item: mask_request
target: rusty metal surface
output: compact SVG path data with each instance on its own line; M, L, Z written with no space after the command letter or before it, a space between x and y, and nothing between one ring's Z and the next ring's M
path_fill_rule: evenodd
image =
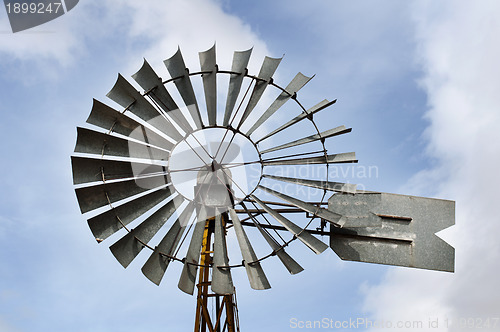
M249 136L266 121L280 108L288 101L306 84L312 79L312 77L308 77L299 72L289 84L285 89L285 92L282 92L271 105L254 124L246 133Z
M262 154L280 150L309 143L320 140L339 135L351 132L352 129L350 128L347 129L345 126L341 126L325 131L321 133L312 135L304 138L293 141L271 148L261 151Z
M331 228L330 246L338 254L341 259L348 260L418 268L454 272L454 248L434 234L455 224L455 205L453 201L420 197L375 192L365 193L361 192L354 195L334 195L329 201L329 209L346 215L347 221L343 229ZM367 224L371 226L362 226Z
M188 294L192 295L194 292L195 283L197 275L198 268L197 264L199 263L203 238L207 216L207 212L205 206L199 206L197 209L197 219L192 233L191 240L185 259L185 261L178 285L179 289Z
M148 243L153 237L183 203L184 199L181 195L175 197L138 225L110 247L112 253L122 266L126 268L140 252L144 248L144 244Z
M144 275L151 281L157 285L159 285L163 277L170 262L170 259L162 254L165 254L170 256L174 256L186 227L194 211L194 203L189 203L185 208L166 234L155 249L141 269Z
M173 79L176 86L196 125L196 128L202 128L203 124L199 108L194 91L188 72L181 53L180 47L177 52L170 58L164 61L165 66Z
M125 203L89 219L88 220L88 224L94 236L98 241L102 241L145 213L152 208L172 195L174 191L172 187L167 187L164 189L160 189Z
M283 58L271 58L266 56L263 63L258 76L257 77L263 80L257 80L245 110L240 121L238 128L243 124L257 104L258 103L267 87L282 59Z
M248 238L234 209L229 209L230 215L233 224L236 235L244 262L244 264L251 287L258 290L268 289L272 287L271 286L261 266L260 262L255 262L259 259L258 258ZM252 262L256 263L248 264Z
M199 57L201 69L204 72L211 72L202 74L202 79L203 81L205 98L207 110L208 120L210 126L216 126L217 102L217 71L216 56L215 43L212 48L204 52L199 52Z
M223 122L223 126L227 126L231 120L231 116L240 92L243 80L245 73L252 51L251 49L244 51L234 51L232 66L231 71L240 74L231 74L227 96L226 104Z
M126 80L120 73L114 86L107 95L112 100L119 104L123 107L162 132L176 141L180 141L183 137L171 123L163 117L153 105Z
M334 154L326 156L304 158L290 159L268 160L264 160L262 164L265 166L282 165L299 165L316 164L339 163L358 163L354 152L350 152L348 153L344 153Z
M326 250L329 246L324 243L286 218L282 215L278 213L264 203L256 197L252 195L252 197L262 209L271 215L275 219L284 227L295 236L309 248L317 254L319 254Z
M285 177L263 174L263 177L280 181L285 182L297 184L310 187L332 191L339 192L352 193L356 193L356 184L345 183L313 180L310 180L301 178L297 178Z
M146 60L144 60L144 64L140 70L132 76L134 79L164 112L170 116L182 129L186 133L192 132L192 127L186 119L166 88L163 84L161 79L152 68Z
M211 288L214 293L221 295L225 295L234 294L234 286L232 280L230 268L223 268L220 266L229 266L229 261L227 253L226 236L226 231L224 226L222 223L222 214L216 214L214 228L214 243L213 264Z

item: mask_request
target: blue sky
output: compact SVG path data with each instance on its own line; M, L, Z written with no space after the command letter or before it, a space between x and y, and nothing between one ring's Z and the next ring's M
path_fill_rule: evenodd
M0 11L0 150L2 154L0 185L0 331L191 331L194 318L194 299L176 289L181 267L172 265L160 287L153 285L140 273L141 262L133 262L125 271L107 249L111 242L97 245L80 213L72 185L70 159L76 138L76 127L84 124L95 98L113 105L105 96L112 87L119 72L128 77L141 67L144 57L167 77L161 63L181 47L188 67L198 68L198 52L209 49L216 41L219 67L229 69L233 51L255 47L249 69L256 72L264 55L276 57L286 54L275 77L284 86L297 71L316 76L299 94L300 100L309 107L323 99L339 99L333 110L317 118L324 130L343 124L354 129L352 133L334 142L341 152L356 151L361 166L377 166L379 176L356 181L371 190L438 197L457 200L457 225L442 236L457 248L456 274L397 268L341 261L331 250L316 257L297 244L289 249L306 270L292 277L274 261L263 264L273 288L265 292L251 291L243 271L235 273L242 331L291 331L290 319L313 320L328 318L342 321L360 317L383 321L425 321L438 318L459 323L461 318L490 319L500 317L500 289L496 283L500 250L496 239L499 229L495 208L498 200L499 122L500 55L498 14L500 7L496 1L379 1L375 2L317 1L262 1L242 2L219 0L126 2L115 0L101 1L87 0L57 20L25 32L11 34L5 12ZM439 331L462 331L459 326L448 328L441 324ZM483 331L500 331L500 323ZM387 330L358 328L362 331Z

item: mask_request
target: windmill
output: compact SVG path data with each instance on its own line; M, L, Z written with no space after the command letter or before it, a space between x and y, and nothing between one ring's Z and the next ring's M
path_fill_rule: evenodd
M454 201L358 190L355 184L331 181L328 169L339 164L357 162L354 152L328 151L327 141L352 130L342 125L322 131L315 121L315 114L330 108L336 101L324 100L309 108L303 107L297 94L312 78L299 73L285 86L279 85L272 79L282 59L266 57L258 74L250 74L247 68L252 50L234 52L231 70L218 69L215 47L199 54L201 71L188 71L180 50L163 62L171 78L162 80L147 61L133 77L142 93L121 75L107 96L123 108L119 111L95 99L88 121L91 128L79 127L75 152L72 158L73 179L81 212L88 215L88 225L99 244L118 231L124 236L109 247L120 264L126 267L144 250L151 251L141 270L148 279L159 285L170 263L183 264L178 284L179 289L188 294L197 293L195 331L239 331L235 290L231 272L237 268L245 268L252 289L263 290L271 287L261 263L265 259L279 260L291 275L304 270L287 252L287 246L300 242L315 253L320 254L330 247L344 260L386 264L452 272L454 268L454 248L434 234L454 224ZM284 109L290 119L276 129L268 129L271 116ZM324 169L314 178L296 174L297 169ZM253 248L251 235L260 237L267 248ZM235 237L240 249L236 253L227 242ZM212 316L207 308L210 301L215 302L216 313ZM329 236L330 242L326 244L314 235ZM204 98L196 97L195 86L203 90ZM302 194L304 188L315 193L311 196ZM219 104L221 94L226 99ZM302 137L290 140L302 132Z

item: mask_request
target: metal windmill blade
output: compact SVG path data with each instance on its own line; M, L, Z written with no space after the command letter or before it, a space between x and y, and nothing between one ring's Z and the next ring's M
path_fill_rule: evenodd
M282 59L265 57L258 74L248 73L252 50L234 52L231 68L224 70L217 65L215 46L199 54L200 71L189 71L180 50L164 62L170 78L165 80L146 61L133 77L142 90L141 92L121 75L107 96L124 108L119 111L95 100L87 122L91 128L78 127L75 154L72 158L73 182L81 212L88 215L88 225L97 241L101 242L118 233L110 249L121 265L127 267L146 250L151 251L142 267L143 274L157 286L164 279L171 262L183 264L177 287L188 295L198 291L196 324L214 331L222 325L220 310L226 311L225 324L234 325L236 316L232 272L234 268L244 268L252 289L265 290L271 287L264 268L266 260L278 259L291 275L304 270L285 250L295 242L300 242L316 254L322 253L330 246L342 259L449 271L453 271L454 249L434 235L438 231L454 224L454 203L448 201L357 190L355 184L333 181L329 176L329 168L339 164L358 162L355 153L328 149L328 141L352 131L339 123L331 128L322 128L315 120L316 114L331 107L336 101L324 100L306 109L299 101L299 92L312 78L299 73L285 86L278 85L273 77ZM291 119L273 129L271 120L276 112L282 112ZM217 298L218 317L210 317L207 304L210 298ZM219 80L226 80L228 87L225 97L217 86ZM307 176L316 168L324 169L323 177ZM263 97L264 92L276 95L270 106ZM262 247L251 245L260 236L268 246ZM329 236L330 244L325 244L316 235ZM293 214L304 214L302 221L292 218ZM200 87L204 96L197 96L195 87ZM231 242L238 243L239 250L232 250ZM173 89L177 90L182 100L176 100ZM200 108L198 100L205 100L205 109ZM203 122L202 112L206 112L207 123Z

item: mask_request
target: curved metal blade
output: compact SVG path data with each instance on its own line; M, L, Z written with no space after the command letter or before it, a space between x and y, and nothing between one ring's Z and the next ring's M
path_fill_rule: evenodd
M135 228L133 229L110 247L112 253L122 266L126 268L140 252L144 248L144 244L147 244L160 229L169 219L185 200L181 195L175 197Z
M334 154L326 156L293 159L275 160L264 160L262 164L266 166L281 165L299 165L316 164L339 163L356 163L358 162L353 151L349 153L344 153Z
M257 262L258 259L250 242L234 209L229 210L234 227L234 228L241 251L244 262L244 264L251 287L254 289L259 290L267 289L271 288L268 280L261 266L260 262ZM257 263L249 264L248 263L255 262Z
M318 134L316 134L300 139L287 143L262 151L260 152L263 154L284 149L320 140L339 135L351 132L353 128L348 128L348 129L344 126L339 126L339 127L328 130Z
M170 58L164 61L164 63L171 76L174 80L174 82L198 129L202 128L203 124L201 116L194 91L188 72L181 53L180 47L177 52Z
M94 182L104 182L108 180L113 180L131 178L135 178L137 183L148 188L152 188L148 179L153 175L167 175L167 169L163 166L145 163L141 163L120 161L78 157L72 156L73 184L80 184Z
M299 72L289 84L285 89L286 92L282 92L271 105L249 130L247 133L248 137L267 120L272 115L289 100L306 84L314 77L308 77Z
M336 103L337 99L331 102L325 99L305 112L302 113L283 125L256 141L256 144L278 133L299 122L307 118L312 117L316 113Z
M197 213L197 220L195 220L195 224L191 240L185 260L184 266L181 275L178 285L178 288L184 292L191 295L194 293L194 290L199 261L200 261L201 250L207 217L207 212L205 206L199 205Z
M230 269L224 268L220 268L220 266L229 266L229 260L227 254L227 250L225 228L222 223L222 215L218 213L215 217L214 232L214 252L212 277L211 288L214 293L222 295L234 294L234 286L232 280Z
M201 70L204 72L212 72L202 74L207 112L209 124L211 126L216 126L217 100L217 84L216 86L217 78L216 49L215 50L215 43L212 48L204 52L200 52L199 55Z
M245 76L244 76L253 48L245 51L234 51L233 59L231 71L240 74L231 74L228 91L226 103L225 113L224 115L223 126L227 126L230 122L230 118L237 100L238 96L240 92L242 83Z
M107 183L75 189L78 202L82 213L85 213L121 200L133 196L151 189L166 185L170 180L167 175L162 175L149 178L147 184L154 187L143 186L136 179L111 183Z
M260 232L266 241L272 249L289 272L292 275L300 273L304 270L302 266L298 263L290 256L286 252L284 248L282 247L252 218L252 220L257 228Z
M194 131L171 96L163 84L161 79L152 68L148 62L144 59L144 63L140 70L132 76L137 83L141 86L156 103L163 110L181 127L184 132L189 133Z
M191 201L171 227L168 232L155 249L154 251L141 269L144 275L151 281L157 285L159 285L171 260L162 254L165 254L170 256L174 256L187 224L193 213L194 209L194 205Z
M95 125L108 131L117 133L159 147L164 148L172 145L172 143L145 126L119 112L118 111L95 99L94 100L92 110L87 120L87 123Z
M338 227L342 227L346 220L343 216L332 212L326 209L317 206L286 195L260 185L257 187L287 202L309 213L326 220ZM258 201L260 201L257 197L251 196Z
M88 224L94 236L98 242L100 242L116 232L152 208L172 195L175 190L171 186L158 190L135 199L96 216L92 218L88 219Z
M283 58L271 58L266 56L263 63L258 76L260 78L264 81L256 81L255 85L242 117L238 126L238 130L240 128L257 104L261 98L270 81L282 59Z
M183 137L168 120L161 115L157 109L149 102L120 74L114 86L107 95L110 98L152 126L156 128L176 141L180 141Z
M257 202L262 209L268 213L275 219L284 227L298 238L302 242L313 251L317 254L319 254L326 250L329 246L324 243L286 218L282 215L264 203L256 197L252 195L251 197Z
M356 184L323 181L311 180L299 178L282 177L278 176L263 174L263 178L264 177L285 182L287 182L315 188L344 193L356 193Z
M77 127L77 142L74 152L101 155L136 158L154 160L167 160L168 158L169 151L156 148L150 145L139 143L99 132L84 128ZM169 149L174 145L170 143Z

